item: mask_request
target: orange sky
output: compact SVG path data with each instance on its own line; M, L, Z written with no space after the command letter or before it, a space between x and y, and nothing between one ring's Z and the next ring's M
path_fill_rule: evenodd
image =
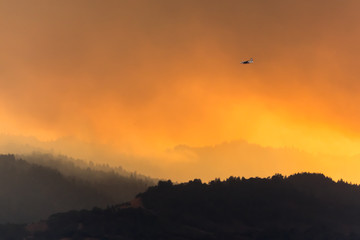
M51 148L70 155L120 165L155 176L183 180L196 177L205 178L226 177L230 174L251 176L311 170L324 172L334 177L342 177L360 183L360 179L351 170L359 168L360 164L355 160L360 153L359 67L360 17L358 13L360 2L356 0L300 1L275 0L177 1L159 0L155 1L81 0L77 1L21 0L8 1L0 0L0 132L4 141L11 135L33 136L43 141L53 141ZM89 151L89 147L82 147L80 151L70 143L64 144L61 139L72 139L82 146L97 146L98 152ZM340 158L352 163L350 171L340 168ZM242 65L238 62L254 57L255 63L251 65ZM241 147L243 143L259 147L248 151ZM262 170L257 169L258 161L266 161ZM226 143L234 143L231 148L221 148ZM283 154L284 149L292 149L290 155ZM271 155L266 151L270 148L278 153ZM99 160L99 155L105 152L107 157ZM210 154L214 147L216 152L217 158ZM200 166L206 164L206 171Z

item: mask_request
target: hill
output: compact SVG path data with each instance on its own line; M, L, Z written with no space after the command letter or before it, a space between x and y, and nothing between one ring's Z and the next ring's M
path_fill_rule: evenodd
M331 179L321 174L302 173L286 177L276 175L270 178L252 178L248 179L231 177L225 181L215 180L207 184L197 180L186 183L175 185L170 181L161 181L157 186L149 188L146 192L139 194L134 201L119 205L111 206L105 209L95 208L91 210L74 211L52 215L47 221L27 226L25 231L23 227L18 226L18 239L25 236L20 231L26 232L27 239L106 239L110 240L121 239L251 239L346 239L360 239L360 190L359 186L346 183L342 181L335 182ZM9 228L3 227L0 233L9 236L14 226Z
M127 171L120 166L113 167L108 164L98 164L91 161L89 162L83 161L85 160L71 158L64 155L56 155L47 153L37 152L34 151L30 154L19 154L15 155L15 158L24 160L28 162L58 170L61 173L66 176L73 176L81 178L87 180L94 180L101 179L105 175L107 175L107 173L116 174L124 177L131 178L141 179L154 185L158 180L153 179L144 175L139 174L136 172L131 172Z
M131 200L137 194L146 190L150 186L156 185L158 180L139 174L136 172L129 172L119 166L115 167L111 167L107 164L96 164L92 162L86 162L83 160L70 158L66 156L40 153L33 152L32 154L22 155L16 155L16 159L23 159L27 162L38 165L58 171L68 179L85 182L93 187L103 196L109 199L106 205L112 205Z
M152 180L139 179L134 176L128 177L122 176L115 172L97 170L88 168L84 169L74 166L68 163L67 167L69 174L65 175L65 170L58 165L62 172L56 169L56 162L52 161L52 167L36 164L20 159L16 159L14 155L0 155L0 223L27 223L47 218L50 214L77 209L91 209L94 207L105 207L113 204L130 200L138 193L145 190L148 186L153 184ZM41 159L46 162L44 157Z

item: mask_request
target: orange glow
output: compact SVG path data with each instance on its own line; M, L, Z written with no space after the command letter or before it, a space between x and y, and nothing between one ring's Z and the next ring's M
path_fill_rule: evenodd
M7 135L33 136L47 143L38 145L77 157L119 165L154 176L182 180L198 177L208 179L231 175L270 175L277 172L288 173L311 170L327 173L332 176L360 182L353 170L360 166L356 159L360 152L359 64L360 17L356 11L360 5L358 1L320 1L313 3L280 0L265 2L229 0L225 1L146 1L43 1L29 2L24 0L0 1L0 29L2 33L0 40L0 133ZM226 144L240 141L255 148L250 150L235 144L228 148ZM238 64L249 57L254 57L254 63L249 65ZM340 159L344 159L353 167L339 168ZM260 161L263 167L257 170Z

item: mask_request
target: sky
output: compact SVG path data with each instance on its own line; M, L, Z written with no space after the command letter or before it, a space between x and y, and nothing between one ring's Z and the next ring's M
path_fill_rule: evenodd
M289 174L300 171L318 171L335 178L344 178L360 184L356 171L360 166L360 138L359 77L360 31L359 0L286 1L200 0L195 1L141 0L137 1L113 0L65 0L61 1L47 0L0 0L0 148L3 152L18 151L29 145L89 160L117 165L156 177L167 178L183 181L194 178L210 179L232 175L247 176L267 176L276 173ZM239 63L252 57L255 62L246 66Z

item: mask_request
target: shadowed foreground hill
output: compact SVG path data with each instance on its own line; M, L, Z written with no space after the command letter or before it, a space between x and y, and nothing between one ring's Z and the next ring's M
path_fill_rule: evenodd
M139 194L134 202L111 207L103 210L97 208L90 211L75 211L53 215L45 222L27 226L27 239L132 239L265 239L335 239L360 239L360 187L339 181L335 182L321 174L315 174L303 173L290 176L285 178L279 175L264 179L257 178L245 179L231 177L225 181L215 180L206 185L198 179L185 184L173 185L170 181L164 182L159 182L158 186L149 188L146 192ZM11 234L12 225L8 231L5 225L0 231L2 235ZM19 229L19 239L23 237Z
M132 199L138 193L145 190L152 183L145 180L121 176L113 172L106 172L89 169L78 169L79 176L66 176L54 168L38 165L19 159L15 159L14 155L0 155L0 223L27 223L47 218L48 216L57 212L66 211L77 209L91 209L96 206L103 207Z

